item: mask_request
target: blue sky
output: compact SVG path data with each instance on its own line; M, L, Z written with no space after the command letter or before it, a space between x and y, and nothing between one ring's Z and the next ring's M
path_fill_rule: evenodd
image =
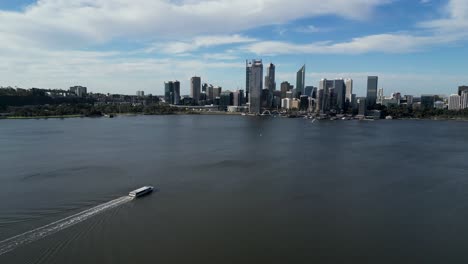
M468 72L464 62L468 56L468 1L462 0L255 0L71 0L8 0L0 3L0 86L66 88L73 85L83 85L93 92L134 94L138 89L153 94L162 94L164 80L181 80L182 93L188 94L190 76L201 76L203 81L232 90L245 87L245 59L259 58L277 65L277 83L284 81L295 83L295 71L306 63L306 85L318 85L320 78L353 78L357 95L365 95L366 75L379 75L379 87L384 88L386 95L397 91L407 94L419 95L423 93L450 94L455 92L458 85L468 84Z

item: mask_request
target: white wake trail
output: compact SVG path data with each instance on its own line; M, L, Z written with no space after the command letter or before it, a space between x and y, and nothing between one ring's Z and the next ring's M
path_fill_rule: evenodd
M114 200L104 203L81 212L65 218L46 225L32 230L7 239L0 242L0 256L15 249L20 246L25 245L50 235L74 225L83 221L104 211L108 209L114 208L128 202L134 198L128 196L124 196Z

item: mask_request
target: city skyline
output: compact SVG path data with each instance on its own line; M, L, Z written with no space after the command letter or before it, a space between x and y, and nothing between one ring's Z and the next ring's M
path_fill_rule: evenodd
M0 2L0 55L2 53L0 86L64 88L79 83L97 92L104 92L132 94L139 89L154 94L162 94L165 88L160 85L166 80L180 80L182 94L190 94L190 76L202 76L205 81L233 90L246 88L242 61L246 58L262 58L265 64L272 62L276 65L276 82L287 81L295 85L297 69L305 64L311 66L305 77L305 84L316 86L321 79L350 78L354 80L353 88L356 94L366 94L366 76L380 76L379 87L389 91L405 91L409 94L451 94L452 88L468 83L466 68L460 58L468 55L466 30L468 26L467 1L456 0L403 2L382 0L319 1L298 0L292 5L275 0L247 1L236 0L186 1L139 0L126 3L104 0L95 1L92 5L89 1L13 0ZM238 15L234 16L231 10L239 10Z

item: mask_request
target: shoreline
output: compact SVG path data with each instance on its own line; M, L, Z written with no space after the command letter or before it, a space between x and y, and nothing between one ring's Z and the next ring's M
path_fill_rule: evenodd
M139 116L159 116L182 115L205 115L218 116L222 115L233 116L241 116L241 112L228 112L214 111L212 112L179 112L160 114L131 113L113 113L114 117L118 117L120 116L124 117ZM43 119L55 119L78 118L110 118L104 115L100 116L71 115L66 115L60 116L54 115L56 116L0 116L0 120L20 120ZM419 120L442 121L449 121L468 122L468 118L460 118L438 117L431 117L427 118L395 118L391 120L377 119L378 120L392 121L395 120Z

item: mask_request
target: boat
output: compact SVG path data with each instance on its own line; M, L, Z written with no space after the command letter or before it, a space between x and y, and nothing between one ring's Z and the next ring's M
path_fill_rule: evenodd
M140 197L150 193L154 190L154 187L152 186L145 186L130 192L129 195L131 197Z

